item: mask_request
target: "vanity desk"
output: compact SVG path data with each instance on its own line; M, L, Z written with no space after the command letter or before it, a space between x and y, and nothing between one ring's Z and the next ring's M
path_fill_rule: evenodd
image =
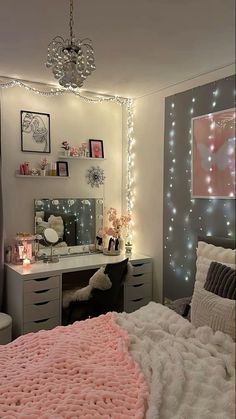
M78 272L78 276L73 284L74 287L80 286L80 271L95 270L108 263L115 263L124 260L127 256L123 254L119 256L107 256L103 254L89 254L85 255L73 256L62 258L56 263L49 263L37 262L26 267L20 265L6 264L6 312L12 316L13 322L13 337L43 329L50 329L61 324L62 320L62 295L63 275L72 272ZM152 259L146 256L133 254L128 258L133 267L132 272L124 284L124 294L123 309L127 312L131 312L146 304L152 300Z

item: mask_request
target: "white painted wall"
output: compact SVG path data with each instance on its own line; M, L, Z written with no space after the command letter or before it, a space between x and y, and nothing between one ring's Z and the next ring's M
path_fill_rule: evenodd
M122 108L119 104L111 103L94 104L88 103L72 95L68 95L53 97L44 97L30 93L21 88L3 89L1 95L2 153L2 176L4 221L6 244L10 243L17 231L33 231L34 218L33 213L33 202L35 198L71 197L104 198L106 207L115 206L119 211L121 207L122 183ZM30 161L32 167L37 167L41 158L45 156L52 162L57 161L62 140L67 140L73 145L77 146L89 138L102 139L104 143L104 149L106 160L102 162L86 161L69 161L70 179L21 179L14 176L15 170L19 168L21 162ZM51 154L40 154L21 152L20 115L20 110L25 110L49 113L51 117L51 144L52 150ZM92 189L85 178L86 170L93 165L100 165L105 171L106 180L104 186Z
M134 121L136 144L135 168L136 176L135 226L135 232L134 241L136 250L153 257L154 261L154 298L157 302L162 300L163 286L162 264L163 256L163 175L164 149L164 127L165 97L220 79L234 74L235 70L235 66L227 66L229 67L209 73L192 80L187 81L159 92L137 99L136 104L135 120Z

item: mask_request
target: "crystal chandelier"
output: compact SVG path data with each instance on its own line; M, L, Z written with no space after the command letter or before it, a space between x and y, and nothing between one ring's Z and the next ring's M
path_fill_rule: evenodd
M52 66L52 71L55 78L59 80L60 85L66 88L74 88L81 87L88 76L96 69L94 57L94 51L90 39L86 38L82 40L75 39L73 29L74 24L73 15L73 0L70 0L70 19L69 23L70 29L70 38L65 40L61 36L57 36L49 43L48 50L46 67L51 68Z

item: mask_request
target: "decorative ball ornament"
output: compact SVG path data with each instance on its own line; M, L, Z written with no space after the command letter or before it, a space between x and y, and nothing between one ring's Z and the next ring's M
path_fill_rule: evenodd
M91 187L96 187L98 188L99 186L104 184L105 177L104 174L104 170L99 167L95 167L93 166L89 169L88 170L86 175L87 181L87 183L91 185Z

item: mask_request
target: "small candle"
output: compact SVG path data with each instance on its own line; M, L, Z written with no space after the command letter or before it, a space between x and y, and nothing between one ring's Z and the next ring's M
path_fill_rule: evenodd
M24 258L26 259L23 259L23 269L29 269L30 265L30 260L28 258Z

